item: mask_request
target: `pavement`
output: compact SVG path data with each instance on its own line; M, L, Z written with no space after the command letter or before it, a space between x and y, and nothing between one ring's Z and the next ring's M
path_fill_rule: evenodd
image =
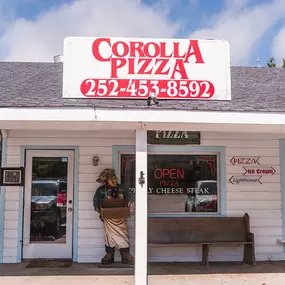
M285 261L281 262L267 261L269 262L258 262L256 267L238 263L212 263L207 269L199 263L154 263L148 264L148 285L243 285L247 284L252 285L285 285ZM95 284L100 285L134 285L134 268L127 268L120 264L116 264L113 268L98 268L97 264L89 263L74 264L70 267L66 268L25 268L27 261L20 264L10 264L0 265L0 284L3 285L62 285L91 285Z

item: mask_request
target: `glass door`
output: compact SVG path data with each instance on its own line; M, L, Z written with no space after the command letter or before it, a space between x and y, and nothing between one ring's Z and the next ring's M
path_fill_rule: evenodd
M72 258L73 213L73 181L74 155L74 151L58 150L27 150L26 154L24 200L23 251L23 259L44 258L42 259Z

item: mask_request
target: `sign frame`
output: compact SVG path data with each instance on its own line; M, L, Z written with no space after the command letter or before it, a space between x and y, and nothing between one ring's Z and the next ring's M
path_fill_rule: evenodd
M233 185L244 184L257 184L261 185L264 183L261 181L262 175L249 176L237 175L233 175L229 178L229 182ZM237 181L238 178L238 183Z
M262 166L258 167L254 166L243 166L243 168L245 171L243 175L246 176L244 175L251 176L249 175L257 176L255 175L268 176L272 176L276 173L276 169L274 167L270 166Z
M230 159L230 163L235 166L238 165L252 165L250 166L257 165L261 165L259 161L262 158L259 156L234 156Z
M2 167L0 177L1 177L0 186L24 186L24 167Z
M231 100L231 80L230 49L229 42L225 40L193 39L178 38L139 38L117 37L67 37L64 41L63 84L62 98L111 99L132 99L139 100L148 98L151 94L155 93L158 99L171 100L222 100L227 101Z

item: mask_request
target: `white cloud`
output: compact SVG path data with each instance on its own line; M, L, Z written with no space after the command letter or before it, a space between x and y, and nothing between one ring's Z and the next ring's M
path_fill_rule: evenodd
M277 66L281 64L281 59L284 58L285 58L285 25L279 32L276 36L273 41L272 48L272 54L276 59Z
M252 52L260 42L265 33L271 28L274 23L284 17L285 7L284 0L279 0L268 2L270 3L256 5L252 7L246 7L247 1L238 2L238 1L234 1L235 5L227 5L225 10L218 15L216 15L209 21L214 24L209 28L204 28L194 32L188 36L192 38L200 38L223 39L228 40L230 44L231 54L231 65L243 65L248 64Z
M23 19L18 19L10 23L3 34L0 39L0 50L6 54L2 58L3 60L24 61L52 61L55 54L62 54L64 37L69 36L100 36L153 37L172 37L177 31L180 26L176 23L170 22L167 18L166 11L164 11L158 6L149 7L144 5L141 0L106 0L102 1L86 0L77 0L70 4L66 4L52 10L39 15L35 21L30 21Z
M142 4L143 0L106 0L102 1L86 0L75 0L70 4L66 4L40 14L35 20L15 19L12 7L19 0L11 0L7 6L7 0L0 0L0 59L18 61L52 61L55 54L62 54L64 36L117 36L140 37L173 37L178 31L181 24L170 21L167 16L174 1L158 1L152 7ZM254 51L262 41L263 36L279 19L285 19L285 9L284 0L273 0L266 3L249 6L250 0L224 0L224 6L221 12L208 18L208 24L199 30L191 33L188 37L195 38L208 38L225 39L230 42L231 54L231 64L236 65L247 65L252 57L257 57L259 53L252 55ZM272 55L278 58L285 57L285 26L274 39ZM189 0L193 5L199 3L195 0Z
M226 9L237 10L241 9L246 7L246 6L249 2L251 0L224 0L224 2Z

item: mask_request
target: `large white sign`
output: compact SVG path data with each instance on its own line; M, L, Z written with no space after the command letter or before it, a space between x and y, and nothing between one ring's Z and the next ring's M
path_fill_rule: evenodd
M159 99L189 99L212 100L231 100L231 92L229 42L220 40L171 39L111 38L107 37L93 38L75 38L71 37L64 40L63 83L63 98L78 98L145 99L152 93L156 94Z

